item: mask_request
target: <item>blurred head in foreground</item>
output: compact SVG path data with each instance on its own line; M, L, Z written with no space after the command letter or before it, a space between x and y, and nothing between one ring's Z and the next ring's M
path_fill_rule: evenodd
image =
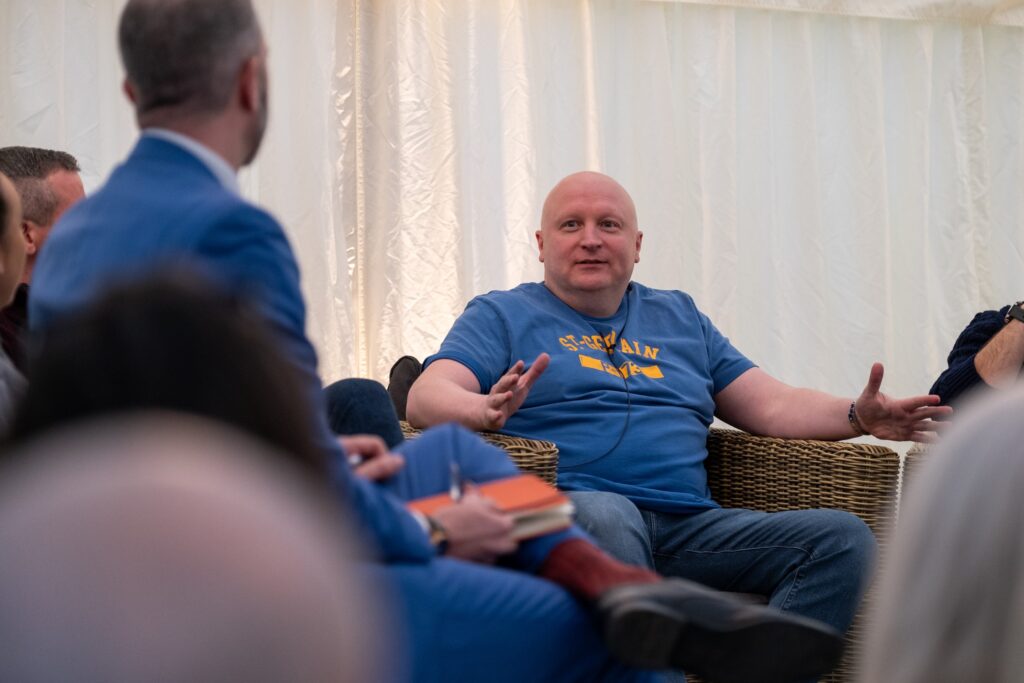
M292 459L326 486L328 481L326 457L313 438L316 433L315 411L324 408L312 404L294 366L282 356L264 318L243 301L220 290L199 271L180 269L155 274L144 280L114 285L85 308L55 322L31 357L28 370L30 385L15 419L14 436L21 439L78 420L106 414L144 410L172 410L220 420L265 441Z
M356 573L359 550L333 506L311 493L303 478L277 454L237 432L199 418L167 413L114 418L54 432L28 443L0 473L0 678L25 682L64 680L107 682L134 681L365 681L378 679L376 642L380 642L375 592Z
M1018 503L1024 488L1024 386L1007 394L991 395L963 409L955 424L907 484L889 557L883 568L862 669L863 682L913 683L949 683L975 680L996 683L1019 681L1024 667L1024 513Z

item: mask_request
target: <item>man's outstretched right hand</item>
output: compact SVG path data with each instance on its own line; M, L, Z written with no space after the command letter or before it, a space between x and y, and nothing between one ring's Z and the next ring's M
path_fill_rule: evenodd
M525 365L522 360L517 361L493 386L485 398L483 418L481 423L484 430L497 430L502 428L510 416L521 407L535 382L549 365L550 357L547 353L540 353L528 370L524 371Z

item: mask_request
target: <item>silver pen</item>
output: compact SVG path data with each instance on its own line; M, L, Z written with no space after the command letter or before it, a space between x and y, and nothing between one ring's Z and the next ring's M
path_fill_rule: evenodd
M452 501L457 502L461 500L463 493L463 485L460 468L458 464L455 460L450 460L450 472L449 495Z

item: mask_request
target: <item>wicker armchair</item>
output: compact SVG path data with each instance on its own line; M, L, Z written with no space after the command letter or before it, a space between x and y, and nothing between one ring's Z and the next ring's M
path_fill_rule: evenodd
M909 482L913 480L918 476L917 473L928 458L930 453L929 447L924 444L914 444L905 454L901 487L901 491L905 492Z
M779 439L753 436L736 430L712 429L709 437L707 466L710 486L715 500L724 506L763 510L768 512L817 507L843 509L860 516L874 532L879 544L879 554L884 556L889 528L892 522L896 502L900 462L899 455L888 448L871 444ZM830 683L848 682L855 679L853 670L863 632L862 618L858 616L848 634L846 654L840 667L824 680Z
M553 486L556 482L558 457L558 450L555 444L551 442L510 436L492 432L483 432L479 435L486 441L505 450L511 459L521 470L538 476ZM401 421L401 427L404 434L407 438L415 437L420 432L405 421Z
M712 428L709 435L707 467L710 487L714 497L722 506L774 511L821 507L844 509L860 516L875 533L883 553L896 498L900 462L898 454L890 449L875 445L757 437L736 430ZM505 449L520 468L554 483L558 454L557 447L552 443L483 432L483 438ZM833 683L853 680L852 668L860 640L861 626L856 621L848 637L847 655L839 669L824 680ZM403 421L402 426L407 435L412 436L418 432ZM696 677L688 675L687 680L696 681Z

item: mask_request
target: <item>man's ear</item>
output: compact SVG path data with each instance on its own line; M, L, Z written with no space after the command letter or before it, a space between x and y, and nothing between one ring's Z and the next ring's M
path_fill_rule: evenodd
M536 240L537 240L539 256L539 261L543 263L544 262L543 241L543 235L541 230L537 230L535 233Z
M245 61L240 72L239 81L239 92L240 102L246 111L257 111L260 106L260 55L254 55Z
M640 254L642 243L643 235L642 231L638 231L635 244L635 255L634 262L638 263L640 259Z
M35 234L35 223L28 220L23 220L21 224L22 233L26 244L26 255L31 256L35 255L38 250L38 243Z
M127 78L125 78L122 83L122 90L126 96L133 105L137 105L137 98L134 87L131 84Z

